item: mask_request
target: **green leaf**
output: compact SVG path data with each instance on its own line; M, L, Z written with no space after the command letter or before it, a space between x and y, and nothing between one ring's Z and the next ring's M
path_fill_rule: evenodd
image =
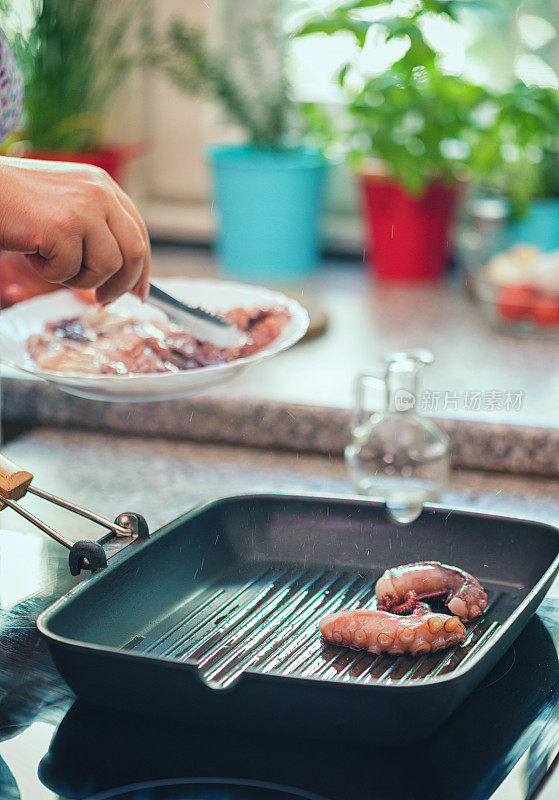
M295 36L303 36L313 34L317 34L334 35L341 32L353 34L358 43L362 46L364 43L371 23L364 21L352 19L348 17L342 12L338 12L333 14L330 19L318 19L313 21L309 21L296 32Z
M276 149L287 147L292 128L291 117L295 108L290 98L286 78L280 81L276 90L272 92L260 77L265 74L267 54L262 47L260 37L270 37L269 20L261 18L258 24L253 25L243 33L242 47L235 54L243 70L233 69L230 62L233 58L230 52L225 53L214 51L207 43L202 31L191 28L181 20L171 20L165 39L167 50L164 65L167 74L180 89L194 94L204 94L217 100L229 117L244 129L253 143L257 146ZM250 92L242 80L241 72L251 75Z

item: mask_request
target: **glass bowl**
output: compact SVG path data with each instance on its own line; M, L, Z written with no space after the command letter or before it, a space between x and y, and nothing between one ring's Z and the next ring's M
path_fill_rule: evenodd
M499 201L493 200L475 204L458 234L458 255L463 269L465 289L476 304L484 318L499 331L519 336L559 339L559 252L551 254L542 252L529 242L521 243L512 240L509 232L507 207ZM534 270L534 264L550 258L557 262L557 277L552 280L549 286L542 282L541 274Z

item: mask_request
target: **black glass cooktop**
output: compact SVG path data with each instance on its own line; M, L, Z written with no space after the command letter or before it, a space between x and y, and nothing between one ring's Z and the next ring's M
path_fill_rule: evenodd
M180 724L157 718L93 708L75 702L56 673L33 624L39 600L27 600L0 615L0 800L48 800L99 797L141 800L277 800L312 797L327 800L404 798L412 800L532 799L547 780L542 796L559 796L559 771L552 768L559 749L559 602L547 599L515 644L487 678L436 734L421 741L421 719L417 719L417 742L399 748L299 740L296 730L290 738L205 727L203 719L189 719ZM382 729L383 719L371 717L371 729Z

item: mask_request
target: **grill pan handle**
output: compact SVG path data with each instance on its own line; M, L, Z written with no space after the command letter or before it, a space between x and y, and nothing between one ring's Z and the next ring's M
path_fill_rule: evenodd
M110 530L116 535L145 539L149 537L149 528L143 516L129 512L120 514L113 523L90 511L31 485L34 475L22 469L8 458L0 454L0 510L9 507L69 550L69 567L72 575L79 575L83 568L95 573L107 566L107 559L104 549L99 543L86 540L74 542L67 539L17 503L28 491L45 500L82 516Z

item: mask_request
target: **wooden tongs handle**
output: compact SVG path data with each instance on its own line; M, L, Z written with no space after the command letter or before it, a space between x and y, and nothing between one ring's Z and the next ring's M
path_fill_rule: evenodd
M25 495L30 484L33 478L32 474L22 469L8 458L0 454L0 510L6 506L1 501L2 496L14 500L19 500Z

